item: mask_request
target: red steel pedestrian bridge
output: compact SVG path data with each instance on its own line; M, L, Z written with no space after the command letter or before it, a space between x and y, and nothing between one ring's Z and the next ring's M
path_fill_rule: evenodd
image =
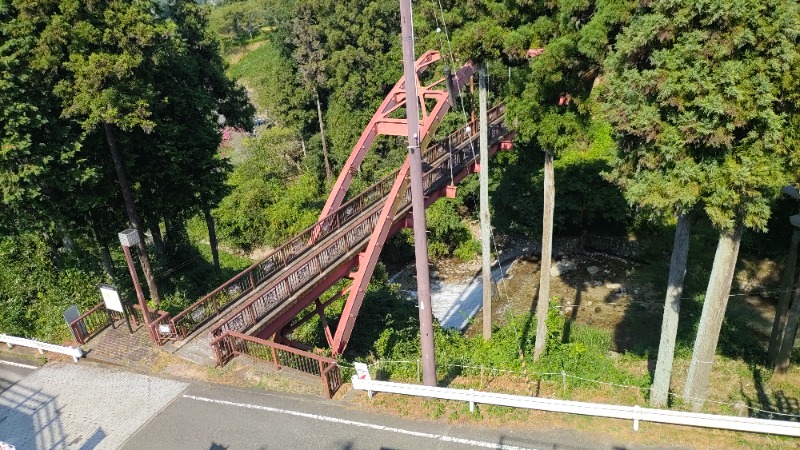
M350 184L368 150L378 135L407 136L405 80L403 76L388 94L356 143L333 188L317 222L172 318L167 312L154 313L150 321L150 335L159 345L172 340L178 347L200 337L210 338L210 351L220 367L236 356L244 354L273 363L278 368L287 367L320 377L329 397L342 383L336 360L317 354L307 345L292 341L286 336L315 315L319 317L332 355L343 353L351 336L368 285L382 248L388 238L402 228L411 226L411 192L409 186L409 159L398 169L359 194L347 199ZM445 70L445 76L426 86L417 86L421 114L420 129L426 207L442 196L455 196L455 187L465 176L478 170L478 120L472 122L430 146L433 133L455 100L455 93L464 87L477 69L469 62L451 75ZM511 148L512 133L504 126L504 105L498 105L488 111L489 154ZM74 335L81 344L108 325L107 313L101 303L71 323ZM347 299L338 325L334 330L327 324L324 312L327 306L342 298ZM417 78L442 57L435 51L428 51L416 61ZM341 280L349 280L345 287L323 302L319 298Z

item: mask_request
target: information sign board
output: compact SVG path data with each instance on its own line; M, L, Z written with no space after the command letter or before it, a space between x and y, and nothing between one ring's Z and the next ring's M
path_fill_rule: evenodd
M123 312L123 308L121 299L118 292L116 288L110 285L100 284L99 286L103 300L107 309L112 311Z

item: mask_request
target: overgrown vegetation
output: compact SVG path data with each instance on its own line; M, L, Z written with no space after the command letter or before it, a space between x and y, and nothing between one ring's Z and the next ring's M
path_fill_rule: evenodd
M59 342L69 336L68 329L64 326L63 311L75 304L83 312L98 302L97 280L102 279L98 270L83 266L77 257L66 255L55 264L52 259L51 250L42 240L31 234L24 234L19 236L0 238L0 287L0 329L2 333L26 337L34 337L48 341Z

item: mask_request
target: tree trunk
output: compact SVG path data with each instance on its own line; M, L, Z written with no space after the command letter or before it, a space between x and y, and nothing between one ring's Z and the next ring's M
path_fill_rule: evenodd
M74 251L74 241L70 235L66 228L60 220L57 220L56 222L58 229L62 236L62 244L64 249L68 252Z
M490 219L488 185L489 160L488 151L487 87L487 70L485 65L481 65L479 75L479 102L480 118L479 135L480 153L479 194L482 256L482 285L483 307L483 337L485 341L491 339L492 331L492 301L490 251Z
M798 246L800 243L800 229L793 228L793 232L791 237L789 250L780 286L780 294L772 329L768 350L768 358L771 363L776 363L779 351L782 345L782 341L787 319L786 316L792 294L792 285L794 281L796 265L798 253Z
M137 230L139 241L138 245L140 262L146 279L152 300L158 305L160 302L160 297L153 272L151 266L144 235L136 208L134 202L125 167L114 136L113 125L109 123L104 123L104 129L122 192L128 217L132 227Z
M553 155L550 151L545 151L544 176L543 230L542 235L539 294L537 308L537 329L534 353L534 361L538 360L545 350L547 333L546 322L549 308L550 290L550 269L552 257L553 218L555 193L554 180Z
M209 239L214 267L218 270L220 270L220 266L218 248L218 244L216 235L215 230L215 225L213 217L211 213L210 208L207 207L203 210L207 226Z
M166 253L165 247L162 234L160 229L160 225L157 223L152 227L150 228L151 234L153 238L154 245L158 256L163 258Z
M96 244L99 250L102 266L107 278L111 282L115 282L116 280L112 257L108 246L106 243L102 243L98 236L90 211L88 214L89 225L90 225L89 229Z
M170 218L165 216L164 218L165 232L166 236L165 240L165 244L169 252L174 252L177 248L177 233L174 226L173 222Z
M326 174L326 183L330 185L332 178L332 170L330 165L327 145L324 127L323 117L319 95L317 89L314 90L315 95L318 117L320 128L324 161L325 168Z
M113 282L115 279L115 272L111 255L109 248L107 244L98 244L103 268L106 275L109 280Z
M304 160L307 156L307 151L305 142L302 133L299 133L299 135L301 143L301 147Z
M668 284L665 301L660 342L653 384L651 390L650 405L657 408L667 406L676 339L678 328L680 308L686 270L689 247L690 227L690 221L686 214L681 214L678 219L675 231L672 256L671 257Z
M782 342L779 350L775 367L775 375L785 375L789 370L791 354L794 348L798 326L798 322L800 322L800 279L795 284L794 296L785 329L782 338Z
M692 404L693 409L697 411L701 409L706 398L712 365L729 296L743 230L743 226L740 223L732 233L728 232L721 233L706 293L699 326L684 390L684 399Z

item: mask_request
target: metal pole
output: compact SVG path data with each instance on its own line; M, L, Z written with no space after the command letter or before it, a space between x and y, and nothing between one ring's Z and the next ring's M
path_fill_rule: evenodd
M127 264L134 286L139 304L142 309L144 320L149 331L150 327L150 319L145 299L134 264L130 248L125 245L121 245L125 255Z
M490 220L488 190L488 164L489 160L488 149L487 87L487 70L485 64L481 64L479 72L479 123L480 165L479 178L480 186L479 190L482 255L483 313L483 340L490 340L492 332L492 302L490 252Z
M127 325L130 334L132 334L134 333L130 323L130 319L129 317L125 306L123 306L123 316Z
M426 227L421 159L419 143L419 100L417 94L417 78L414 63L414 40L412 22L411 0L400 0L403 60L405 80L406 106L408 129L411 179L412 207L417 276L419 308L421 351L423 371L423 385L436 386L435 362L432 319Z

